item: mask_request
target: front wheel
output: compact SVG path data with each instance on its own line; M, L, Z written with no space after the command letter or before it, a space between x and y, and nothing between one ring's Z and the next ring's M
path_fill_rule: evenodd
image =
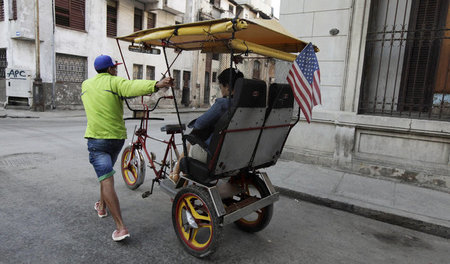
M217 248L222 238L222 226L220 226L220 219L217 214L210 196L206 190L197 186L188 186L179 191L175 197L172 207L172 220L175 231L180 242L186 251L192 255L199 258L204 257L214 252Z
M122 176L126 185L130 189L135 190L144 182L145 174L145 162L142 154L139 149L134 149L132 152L132 146L127 146L123 151L121 161L121 166Z

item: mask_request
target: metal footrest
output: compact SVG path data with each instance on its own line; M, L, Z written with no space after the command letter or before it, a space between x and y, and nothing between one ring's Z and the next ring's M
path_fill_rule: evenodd
M248 197L247 199L234 203L226 207L226 213L229 214L233 212L243 208L253 203L258 201L259 199L256 197Z
M170 180L168 179L164 179L160 181L160 186L161 190L162 190L172 198L174 198L179 190L174 187L176 187L174 183Z
M223 224L225 225L233 222L237 220L250 214L255 211L265 207L273 203L278 200L279 200L279 193L275 193L271 195L261 199L233 212L229 214L224 215L223 220Z

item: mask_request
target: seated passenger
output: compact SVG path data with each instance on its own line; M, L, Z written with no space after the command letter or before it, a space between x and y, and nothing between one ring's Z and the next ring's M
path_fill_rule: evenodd
M228 96L232 96L233 92L233 89L230 90L229 84L230 80L230 70L232 77L232 87L233 87L236 80L244 77L242 73L236 69L228 68L221 72L221 73L218 77L219 85L223 98L218 98L208 111L203 114L195 120L191 122L188 126L193 129L191 133L204 141L209 146L214 129L216 123L229 108L230 102ZM207 152L197 144L192 146L188 143L188 155L193 158L200 161L205 162L207 161ZM178 182L180 170L180 161L185 155L181 154L174 170L169 177L174 183Z

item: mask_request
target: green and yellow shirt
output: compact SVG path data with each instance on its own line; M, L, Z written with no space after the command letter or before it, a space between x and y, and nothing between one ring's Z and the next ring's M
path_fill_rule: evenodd
M155 92L155 85L157 81L149 80L127 80L121 77L114 76L107 73L99 73L95 77L85 80L82 84L82 91L81 98L85 109L87 120L87 126L85 134L85 138L111 139L127 139L127 134L123 117L123 99L129 97L141 96Z

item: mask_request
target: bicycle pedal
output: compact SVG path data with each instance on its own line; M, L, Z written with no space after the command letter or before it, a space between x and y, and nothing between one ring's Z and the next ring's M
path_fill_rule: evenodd
M142 194L142 198L146 198L150 196L152 193L149 191L147 191Z

